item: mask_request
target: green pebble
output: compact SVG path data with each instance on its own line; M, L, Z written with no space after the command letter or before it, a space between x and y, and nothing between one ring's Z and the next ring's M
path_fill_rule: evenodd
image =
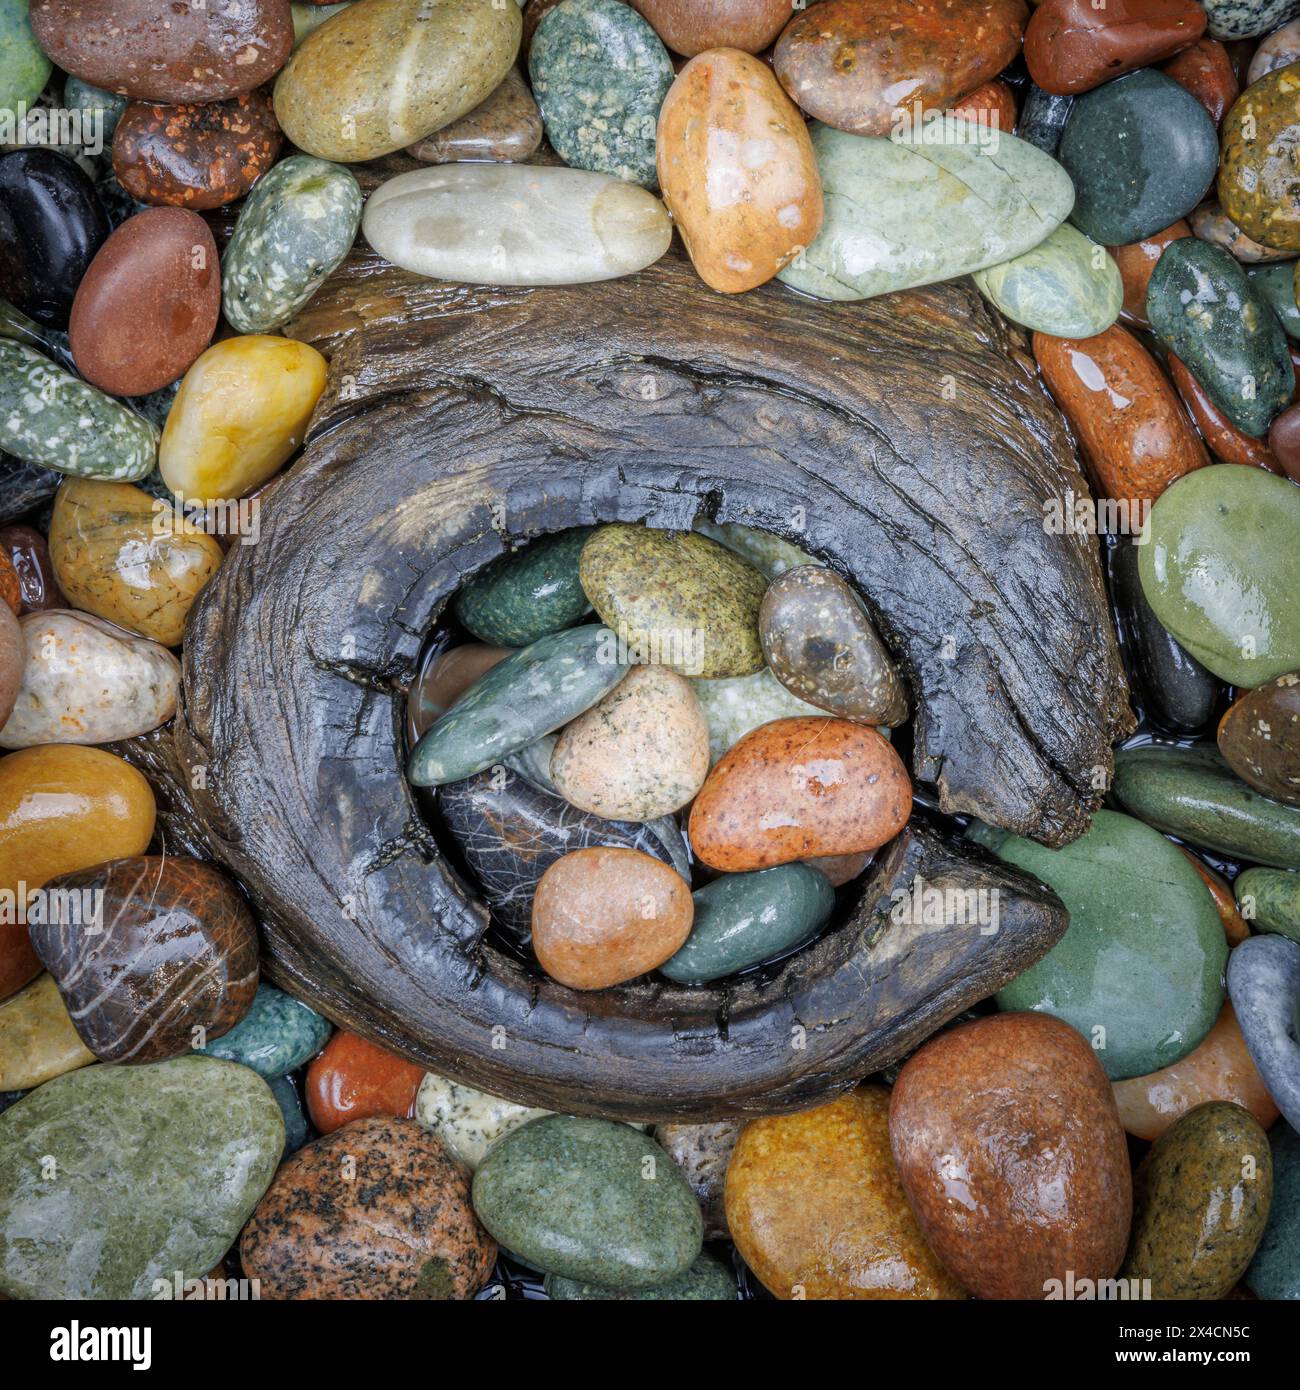
M1289 404L1295 388L1295 377L1282 324L1255 280L1249 279L1241 265L1225 250L1192 236L1169 243L1151 275L1146 300L1147 315L1156 337L1182 361L1220 410L1241 430L1254 437L1265 435L1273 418Z
M576 718L616 686L627 672L613 634L600 624L589 624L548 635L508 656L479 679L423 736L408 761L408 778L414 786L436 786L462 779L504 760Z
M1248 280L1260 296L1272 307L1287 335L1292 338L1300 338L1300 310L1295 297L1295 273L1298 262L1282 262L1273 264L1250 266L1245 267Z
M1245 1276L1245 1282L1259 1299L1269 1301L1300 1301L1300 1135L1284 1121L1279 1121L1271 1130L1269 1137L1272 1154L1274 1186L1273 1200L1262 1239Z
M64 105L71 111L82 112L83 145L92 144L85 137L93 132L102 142L103 151L110 151L113 135L118 122L128 103L128 98L98 88L70 74L65 80L64 93ZM87 126L88 121L98 122L97 128Z
M95 1065L65 1074L34 1090L0 1117L0 1292L21 1299L149 1299L157 1296L154 1283L201 1278L226 1254L274 1176L285 1145L285 1128L277 1102L265 1082L245 1067L204 1057L184 1057L142 1066Z
M733 1274L721 1261L707 1253L701 1253L686 1273L668 1282L649 1289L629 1290L616 1290L548 1274L543 1282L548 1297L557 1301L734 1301L737 1297L737 1286Z
M547 635L568 628L592 610L579 578L578 563L583 545L593 528L575 528L543 537L519 551L500 556L462 587L455 600L454 614L465 627L483 642L502 646L523 647Z
M672 60L655 31L636 10L618 0L566 0L546 13L534 34L528 60L532 88L550 144L568 167L608 173L651 189L657 187L655 136L658 113L675 75Z
M303 1065L320 1051L333 1031L329 1021L309 1007L272 986L263 983L259 985L250 1010L233 1029L218 1038L209 1040L203 1051L207 1056L240 1063L267 1079L281 1076Z
M825 923L835 903L835 892L825 874L799 862L753 872L724 875L693 893L694 921L686 943L658 969L669 979L683 983L703 983L727 976L781 954L813 936Z
M282 161L259 179L243 203L233 234L223 256L223 313L240 333L262 334L281 326L310 300L327 276L343 262L353 244L362 215L363 195L354 174L343 166L300 153Z
M1096 336L1116 322L1123 302L1123 282L1117 265L1104 248L1094 244L1075 228L1064 223L1040 244L1020 256L974 274L975 286L1008 318L1032 330L1055 336L1077 338Z
M37 43L30 22L28 0L0 0L0 108L12 112L16 121L19 104L30 107L41 94L51 74L52 64Z
M601 1287L628 1290L652 1289L684 1275L701 1253L704 1221L696 1198L675 1162L651 1138L627 1125L603 1119L552 1115L530 1121L495 1143L475 1173L472 1190L473 1204L480 1221L500 1244L550 1274Z
M1300 943L1300 874L1273 868L1250 868L1238 876L1233 885L1235 899L1244 916L1256 929L1280 934Z
M114 481L134 482L147 476L154 469L160 435L158 429L117 401L62 369L34 350L10 338L0 339L0 449L24 460L68 474Z
M814 121L809 129L822 182L826 209L822 229L807 250L776 277L796 290L827 300L858 300L965 275L1016 258L1042 242L1064 221L1075 199L1070 180L1054 159L1026 142L1002 133L987 151L969 138L973 123L952 116L932 139L899 140L850 134Z
M1235 686L1251 688L1300 668L1300 604L1296 600L1296 577L1300 572L1300 487L1263 469L1214 464L1184 475L1163 492L1152 508L1138 562L1142 591L1159 621L1190 654L1217 677Z
M758 630L758 612L767 586L763 575L743 558L699 533L658 530L639 525L616 523L597 528L584 545L580 561L581 584L599 615L626 646L630 660L668 666L684 675L713 679L749 675L765 666Z
M1152 827L1190 843L1254 863L1280 868L1300 868L1300 809L1261 796L1233 773L1213 744L1186 748L1154 745L1119 751L1111 790L1126 809Z
M1035 876L1056 891L1071 913L1067 933L1046 955L996 994L1002 1010L1038 1010L1065 1020L1093 1044L1099 1061L1112 1081L1147 1074L1174 1063L1192 1051L1207 1035L1222 1008L1227 947L1219 915L1205 885L1179 849L1156 831L1131 817L1100 809L1086 835L1056 851L1010 834L995 848L998 856Z

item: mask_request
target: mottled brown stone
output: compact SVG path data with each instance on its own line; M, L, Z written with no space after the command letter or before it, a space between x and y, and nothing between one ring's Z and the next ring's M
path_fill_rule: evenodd
M113 861L53 879L46 887L68 893L63 919L33 924L29 930L35 951L58 985L81 1041L102 1061L144 1064L179 1056L229 1031L250 1008L259 980L256 926L240 893L220 870L201 861L173 856L141 856ZM97 895L99 920L82 921L82 911Z
M734 49L756 54L767 48L796 13L790 0L632 0L633 5L651 25L668 48L681 55L691 57L710 49Z
M904 1065L893 1090L890 1114L891 1145L903 1187L924 1235L949 1272L981 1299L1043 1299L1051 1290L1051 1280L1110 1278L1118 1271L1127 1245L1132 1196L1127 1148L1110 1085L1088 1042L1070 1026L1043 1013L1006 1013L952 1029L924 1046Z
M260 1280L263 1299L466 1300L489 1278L497 1247L479 1224L471 1206L467 1171L414 1119L377 1117L353 1121L300 1151L283 1164L243 1232L240 1250L246 1275Z
M1223 715L1217 731L1218 747L1233 771L1263 796L1300 806L1300 673L1285 673L1241 695Z
M131 103L122 114L113 138L113 169L123 188L140 202L201 210L215 208L245 195L259 176L272 166L284 139L276 120L269 92L261 89L223 102L168 106Z
M1135 69L1163 60L1196 42L1206 28L1206 12L1193 0L1110 0L1100 9L1089 0L1044 0L1030 19L1025 32L1025 60L1034 82L1046 92L1062 95L1080 94Z

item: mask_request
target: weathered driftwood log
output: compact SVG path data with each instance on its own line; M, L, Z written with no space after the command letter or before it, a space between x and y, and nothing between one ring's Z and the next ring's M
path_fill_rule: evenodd
M1082 832L1130 712L1095 555L1086 538L1044 531L1044 502L1069 488L1086 493L1066 432L1018 342L966 286L949 286L858 305L822 305L775 286L735 299L709 293L677 257L623 282L529 291L437 284L382 267L359 252L289 330L333 353L331 377L303 458L277 487L256 546L236 547L193 613L185 649L186 696L170 751L157 740L137 754L184 786L173 828L181 844L201 835L247 885L265 917L268 973L335 1019L420 1062L505 1096L552 1108L650 1118L709 1118L805 1105L888 1062L1041 955L1065 928L1065 914L1051 893L978 852L915 826L884 853L851 919L779 967L738 984L688 989L647 980L592 996L565 990L484 941L485 912L441 855L402 776L402 702L423 637L463 579L511 545L546 531L613 518L688 528L698 515L768 528L836 565L869 601L916 694L914 774L936 788L941 805L1058 844ZM920 875L932 888L999 888L1000 926L894 922L888 908Z

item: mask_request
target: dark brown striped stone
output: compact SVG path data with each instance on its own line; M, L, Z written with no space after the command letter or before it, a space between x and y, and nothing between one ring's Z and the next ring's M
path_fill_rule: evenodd
M112 861L52 879L45 888L69 890L61 920L29 925L32 946L57 983L78 1033L87 1047L104 1061L141 1064L178 1056L229 1031L249 1009L259 980L257 935L251 912L230 880L215 867L199 860L166 856L140 856ZM85 920L92 908L98 913L98 922Z

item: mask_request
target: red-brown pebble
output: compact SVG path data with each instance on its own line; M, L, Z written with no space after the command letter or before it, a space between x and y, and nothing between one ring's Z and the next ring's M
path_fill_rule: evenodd
M1293 404L1277 416L1271 424L1267 438L1270 452L1277 461L1281 469L1293 482L1300 483L1300 405Z
M1194 95L1206 109L1217 127L1241 90L1231 60L1223 44L1213 39L1201 38L1197 43L1160 65L1160 70Z
M890 1114L891 1147L905 1192L929 1245L956 1280L981 1299L1042 1299L1055 1291L1052 1281L1111 1279L1124 1260L1132 1210L1132 1183L1126 1143L1108 1078L1084 1038L1064 1022L1043 1013L1001 1014L955 1028L927 1042L904 1066L893 1089Z
M1236 427L1211 400L1205 390L1181 360L1171 352L1166 360L1171 378L1201 435L1216 458L1225 463L1259 467L1275 472L1281 471L1278 461L1266 442L1247 435Z
M1017 108L1013 92L1007 84L998 79L984 84L954 104L950 109L953 114L970 118L978 117L983 124L990 128L1009 133L1014 129L1017 119Z
M220 315L221 281L218 252L211 232L199 214L179 207L152 208L128 219L109 236L93 260L74 298L69 329L70 346L78 370L89 383L112 395L145 395L179 379L210 342Z
M372 1118L356 1120L296 1152L281 1167L244 1230L240 1250L245 1275L259 1281L262 1299L466 1300L488 1280L497 1247L478 1222L471 1205L468 1174L436 1138L411 1118Z
M413 1112L416 1096L425 1070L354 1034L342 1031L335 1033L320 1054L309 1064L304 1095L312 1123L321 1134L328 1134L355 1120L379 1117L409 1117Z
M790 0L630 0L633 5L651 25L667 47L675 53L690 57L707 50L729 48L757 54L770 45L795 13Z
M1163 59L1196 42L1206 27L1206 12L1193 0L1110 0L1100 9L1090 0L1044 0L1030 19L1025 32L1024 51L1026 64L1035 83L1049 93L1071 95L1086 92L1119 76Z
M1101 334L1087 339L1065 339L1034 332L1033 350L1043 376L1054 398L1075 429L1095 492L1100 497L1154 502L1172 482L1210 461L1175 392L1152 356L1129 331L1116 324Z
M759 869L804 858L861 853L878 848L902 829L911 811L912 793L907 771L888 740L871 728L834 718L796 717L773 721L749 732L728 751L711 772L693 806L690 818L690 841L697 856L712 868L732 872Z
M1139 242L1108 248L1120 271L1124 288L1123 315L1126 320L1143 327L1149 326L1146 314L1146 299L1150 278L1163 251L1170 242L1191 235L1189 225L1181 219L1168 227Z
M200 105L159 106L133 103L123 112L113 138L113 169L123 188L140 202L201 210L214 208L244 196L275 161L284 139L275 117L269 90L263 89L226 101Z
M20 614L70 606L57 583L46 540L39 532L25 525L15 525L0 529L0 551L11 563L18 579L20 591Z

